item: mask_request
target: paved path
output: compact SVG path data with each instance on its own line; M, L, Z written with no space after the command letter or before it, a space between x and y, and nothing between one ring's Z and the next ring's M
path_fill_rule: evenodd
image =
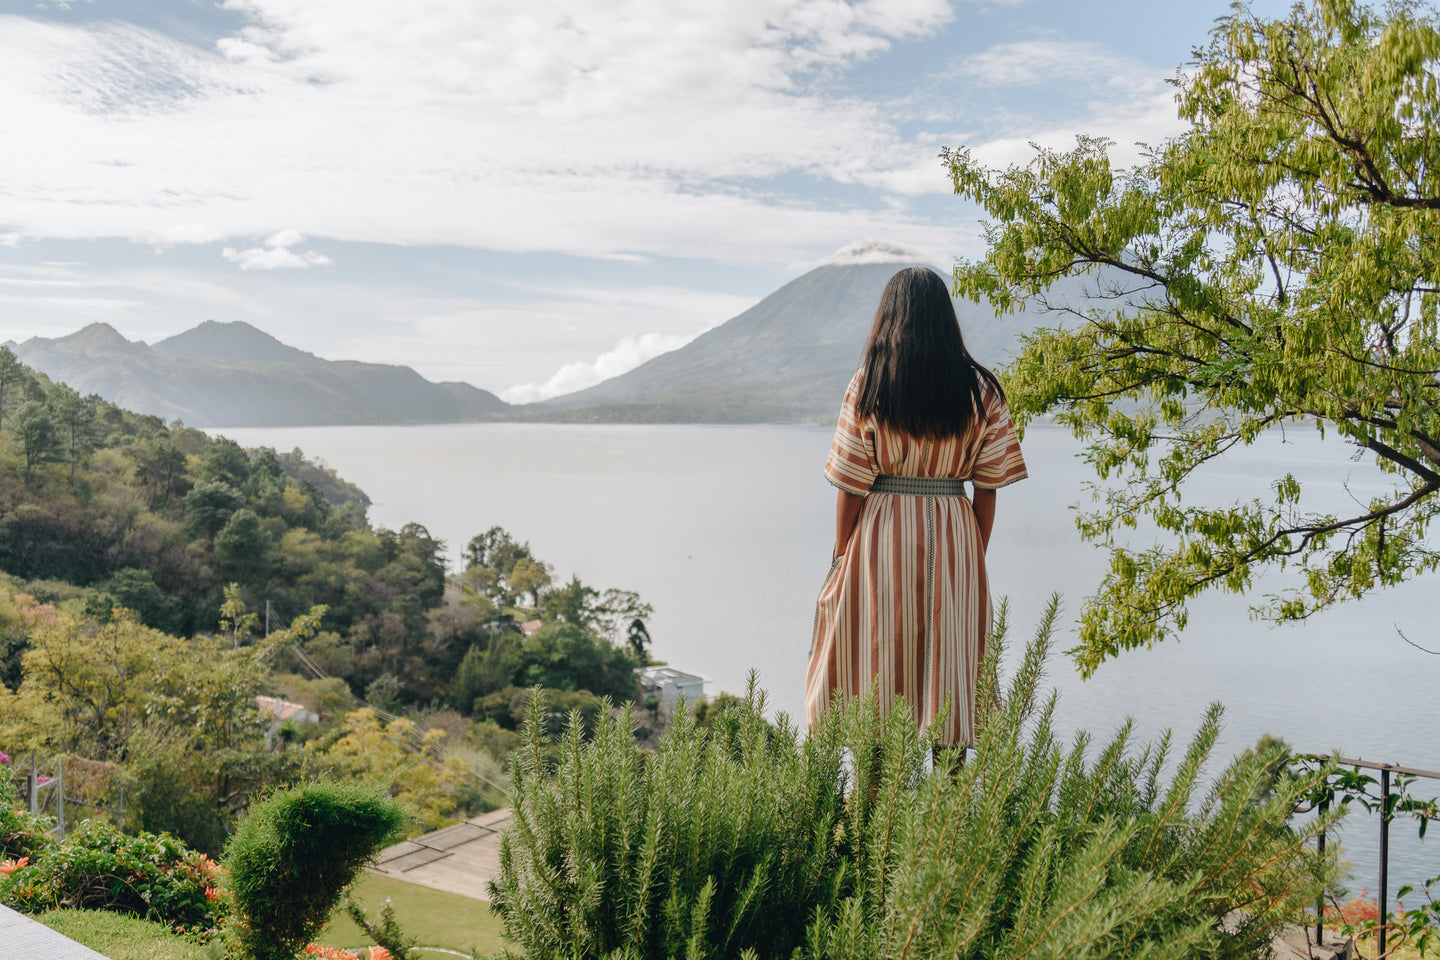
M0 906L0 960L108 960L103 955L64 936L41 923L4 906Z
M486 884L498 871L500 834L510 825L511 811L507 808L488 813L389 847L380 853L372 870L397 879L481 900L489 899Z

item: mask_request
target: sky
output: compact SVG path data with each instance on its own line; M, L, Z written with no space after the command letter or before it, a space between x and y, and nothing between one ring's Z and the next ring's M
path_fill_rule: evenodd
M62 336L97 321L150 344L207 320L245 321L319 357L408 364L433 380L464 380L520 403L579 389L679 346L857 241L884 241L942 267L984 250L978 211L954 197L938 151L963 146L992 167L1026 161L1033 143L1064 148L1080 133L1110 138L1122 163L1178 131L1171 83L1228 4L1208 0L406 0L0 0L0 341ZM1278 15L1285 4L1259 0L1255 11Z

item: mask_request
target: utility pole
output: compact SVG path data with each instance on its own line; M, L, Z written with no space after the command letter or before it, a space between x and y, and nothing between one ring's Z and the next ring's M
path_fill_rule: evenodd
M265 637L267 641L270 634L271 608L271 603L267 598L265 605Z

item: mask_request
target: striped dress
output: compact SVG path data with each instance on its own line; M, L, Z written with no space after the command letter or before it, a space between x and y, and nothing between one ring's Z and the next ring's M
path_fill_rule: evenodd
M903 696L919 725L929 724L948 703L947 720L937 742L949 745L972 745L975 682L991 614L987 577L978 525L969 499L867 493L878 475L960 478L991 490L1024 478L1027 472L1007 405L999 391L982 379L983 415L962 435L938 441L918 439L858 417L859 373L849 383L824 476L839 489L866 496L847 552L834 562L818 597L805 691L806 722L813 724L838 690L848 697L863 697L876 690L881 711L890 711L897 696Z

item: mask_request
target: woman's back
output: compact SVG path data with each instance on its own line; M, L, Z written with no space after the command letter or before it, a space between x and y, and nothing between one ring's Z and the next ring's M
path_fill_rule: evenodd
M841 411L836 437L825 469L833 484L856 494L868 491L876 475L976 479L983 486L997 488L1014 472L1014 461L1019 459L1018 444L988 444L1000 429L1010 430L1008 412L999 391L987 381L982 381L980 415L960 432L940 439L917 437L859 413L857 407L863 373L857 373L850 383Z

